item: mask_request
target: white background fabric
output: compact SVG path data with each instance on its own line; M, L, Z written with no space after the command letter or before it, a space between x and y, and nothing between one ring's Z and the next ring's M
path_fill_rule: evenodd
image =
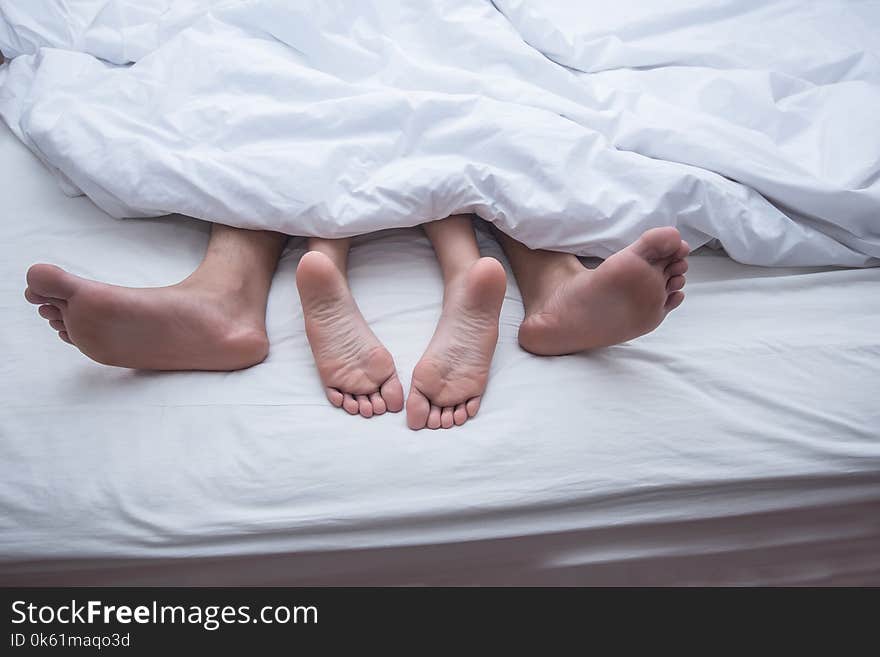
M734 260L761 265L870 265L880 256L880 3L802 0L636 3L500 0L370 0L251 0L244 2L88 0L29 3L1 0L0 49L17 57L0 72L0 116L58 175L68 193L84 192L114 216L151 216L174 212L234 225L332 237L412 225L459 211L475 211L529 245L605 257L653 226L677 224L694 247L718 238Z
M410 433L401 415L356 419L327 404L311 359L295 287L296 245L284 255L270 296L267 322L273 350L265 364L236 373L145 373L99 366L62 342L22 297L26 267L37 261L55 262L85 276L126 285L163 285L182 279L197 265L207 241L207 225L184 219L113 221L84 198L66 198L43 167L4 129L0 135L0 207L5 218L0 239L0 572L0 583L285 584L540 583L544 584L795 583L880 584L880 269L770 269L742 266L712 251L693 256L685 304L653 335L594 354L539 359L518 349L515 335L523 312L519 292L511 278L489 387L478 417L455 431ZM367 319L395 356L405 386L440 311L441 279L430 246L418 230L399 230L357 240L351 255L351 285ZM481 234L483 251L501 257L497 243Z

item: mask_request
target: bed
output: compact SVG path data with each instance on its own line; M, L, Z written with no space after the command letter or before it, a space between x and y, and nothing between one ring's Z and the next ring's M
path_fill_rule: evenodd
M119 284L145 286L173 283L194 269L208 240L208 224L188 218L115 220L83 197L67 198L41 163L3 127L0 131L2 234L0 402L0 583L7 585L307 585L448 585L880 584L880 269L764 268L739 265L721 252L703 248L692 257L685 304L652 335L595 353L540 359L521 350L515 341L522 303L511 276L490 384L478 418L455 430L410 432L401 415L353 418L327 404L309 354L293 275L303 242L292 239L277 272L267 311L272 351L264 364L235 373L146 373L99 366L56 338L22 296L25 268L37 261L54 262L83 275ZM430 246L418 229L398 229L358 238L351 254L352 288L369 322L395 356L405 388L440 310L441 280ZM505 262L497 243L480 227L481 249Z

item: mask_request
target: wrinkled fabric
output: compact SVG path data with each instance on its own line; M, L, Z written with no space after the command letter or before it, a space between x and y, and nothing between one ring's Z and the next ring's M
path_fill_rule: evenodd
M143 217L179 213L235 226L339 238L386 228L410 226L458 212L475 212L529 246L604 257L624 247L650 226L677 225L691 245L719 244L740 262L767 265L876 265L880 259L880 2L634 2L542 0L377 0L208 2L204 0L60 0L50 3L1 0L0 48L12 61L0 68L0 114L15 133L56 174L67 194L85 194L115 217Z
M737 265L713 250L691 256L686 301L658 330L629 343L562 359L524 354L516 339L525 309L511 272L488 384L477 417L447 432L410 431L401 413L359 419L329 405L315 368L294 278L304 241L292 239L273 280L266 319L272 352L261 365L236 372L138 372L99 365L60 340L22 296L25 270L34 262L55 262L84 277L138 287L170 284L187 277L203 256L210 227L193 220L113 221L84 198L65 198L40 164L0 125L0 168L0 197L5 217L0 275L0 576L3 585L386 585L397 584L880 585L880 269L762 268ZM430 243L421 230L401 229L354 239L348 263L352 291L367 322L393 356L405 390L442 311L443 279ZM498 242L478 223L481 252L505 261Z

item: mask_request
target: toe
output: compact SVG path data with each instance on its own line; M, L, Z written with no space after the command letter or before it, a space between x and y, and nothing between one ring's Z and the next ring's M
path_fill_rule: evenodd
M427 427L430 429L436 429L440 428L441 424L441 408L433 404L431 404L427 422Z
M373 414L376 415L380 415L386 412L387 408L386 404L384 400L379 392L375 392L370 395L370 403L372 404Z
M54 330L58 331L65 330L66 332L66 327L63 321L57 320L49 320L49 324Z
M62 320L62 314L60 310L56 307L49 304L39 306L38 312L40 316L48 320Z
M460 426L465 423L468 418L468 413L466 407L464 403L457 405L454 410L453 415L453 420L456 425Z
M430 408L430 404L426 397L417 389L413 387L410 391L409 395L406 401L407 419L407 424L410 429L414 430L418 430L425 427L428 419ZM388 402L388 398L383 394L383 398ZM389 409L391 408L389 403Z
M676 291L669 295L665 305L665 309L667 312L671 311L680 306L683 301L685 297L684 293L680 291Z
M688 262L685 260L674 260L668 265L664 271L664 273L667 277L671 277L685 274L688 270Z
M380 387L380 394L384 401L388 411L397 413L402 410L404 403L404 399L402 386L398 378L396 372ZM424 427L423 423L418 429ZM410 396L413 396L411 391Z
M645 232L633 246L637 253L647 260L652 261L663 260L672 257L680 247L681 243L681 239L679 231L673 227L660 227L651 229Z
M71 297L75 291L77 278L57 266L46 264L35 264L28 269L27 276L28 288L38 296L65 300Z
M344 399L344 394L336 388L328 387L325 390L328 399L333 406L338 408L342 407Z
M373 410L372 405L368 396L366 395L357 395L356 400L358 404L358 409L361 416L365 418L369 418L373 416Z
M36 294L30 287L27 287L24 292L24 296L28 302L37 305L44 304L48 304L50 300L49 298Z
M73 345L73 342L71 340L67 331L60 331L58 334L59 338L63 341L69 344Z
M444 407L441 412L440 421L442 428L447 429L452 427L454 423L453 414L454 412L453 407Z
M682 289L685 284L685 276L674 276L668 280L666 288L668 292L675 292Z
M477 396L470 399L466 402L466 409L468 417L470 418L474 417L477 413L479 409L481 400L481 396Z
M343 400L343 408L350 414L354 415L358 414L359 410L359 405L357 401L354 396L348 393L344 393Z
M685 241L681 240L677 251L674 256L675 259L682 259L688 256L690 252L689 244Z

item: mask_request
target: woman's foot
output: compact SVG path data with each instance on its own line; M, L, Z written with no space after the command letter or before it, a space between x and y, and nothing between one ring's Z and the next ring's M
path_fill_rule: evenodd
M161 288L129 288L106 284L81 278L53 265L37 264L28 269L25 296L29 302L40 305L39 314L46 319L62 340L75 346L87 356L102 364L139 369L162 370L237 370L259 363L267 356L269 347L265 329L265 304L236 294L236 290L191 278L179 284Z
M488 379L491 360L497 343L499 318L506 287L506 276L502 265L493 258L480 258L461 276L460 280L447 286L442 314L428 348L413 371L411 388L407 401L407 422L410 429L417 430L426 427L433 429L450 427L462 424L477 413Z
M576 259L566 260L565 265L547 279L543 294L526 309L526 316L519 329L519 344L528 351L540 355L562 355L611 345L630 340L654 330L670 311L682 304L689 247L674 227L649 229L633 244L608 258L594 270L585 269Z
M296 278L304 314L306 332L328 400L335 406L343 408L352 415L359 414L366 418L389 411L398 412L403 408L403 390L398 378L392 356L379 341L361 314L343 275L329 257L317 251L310 251L303 256L298 266Z

